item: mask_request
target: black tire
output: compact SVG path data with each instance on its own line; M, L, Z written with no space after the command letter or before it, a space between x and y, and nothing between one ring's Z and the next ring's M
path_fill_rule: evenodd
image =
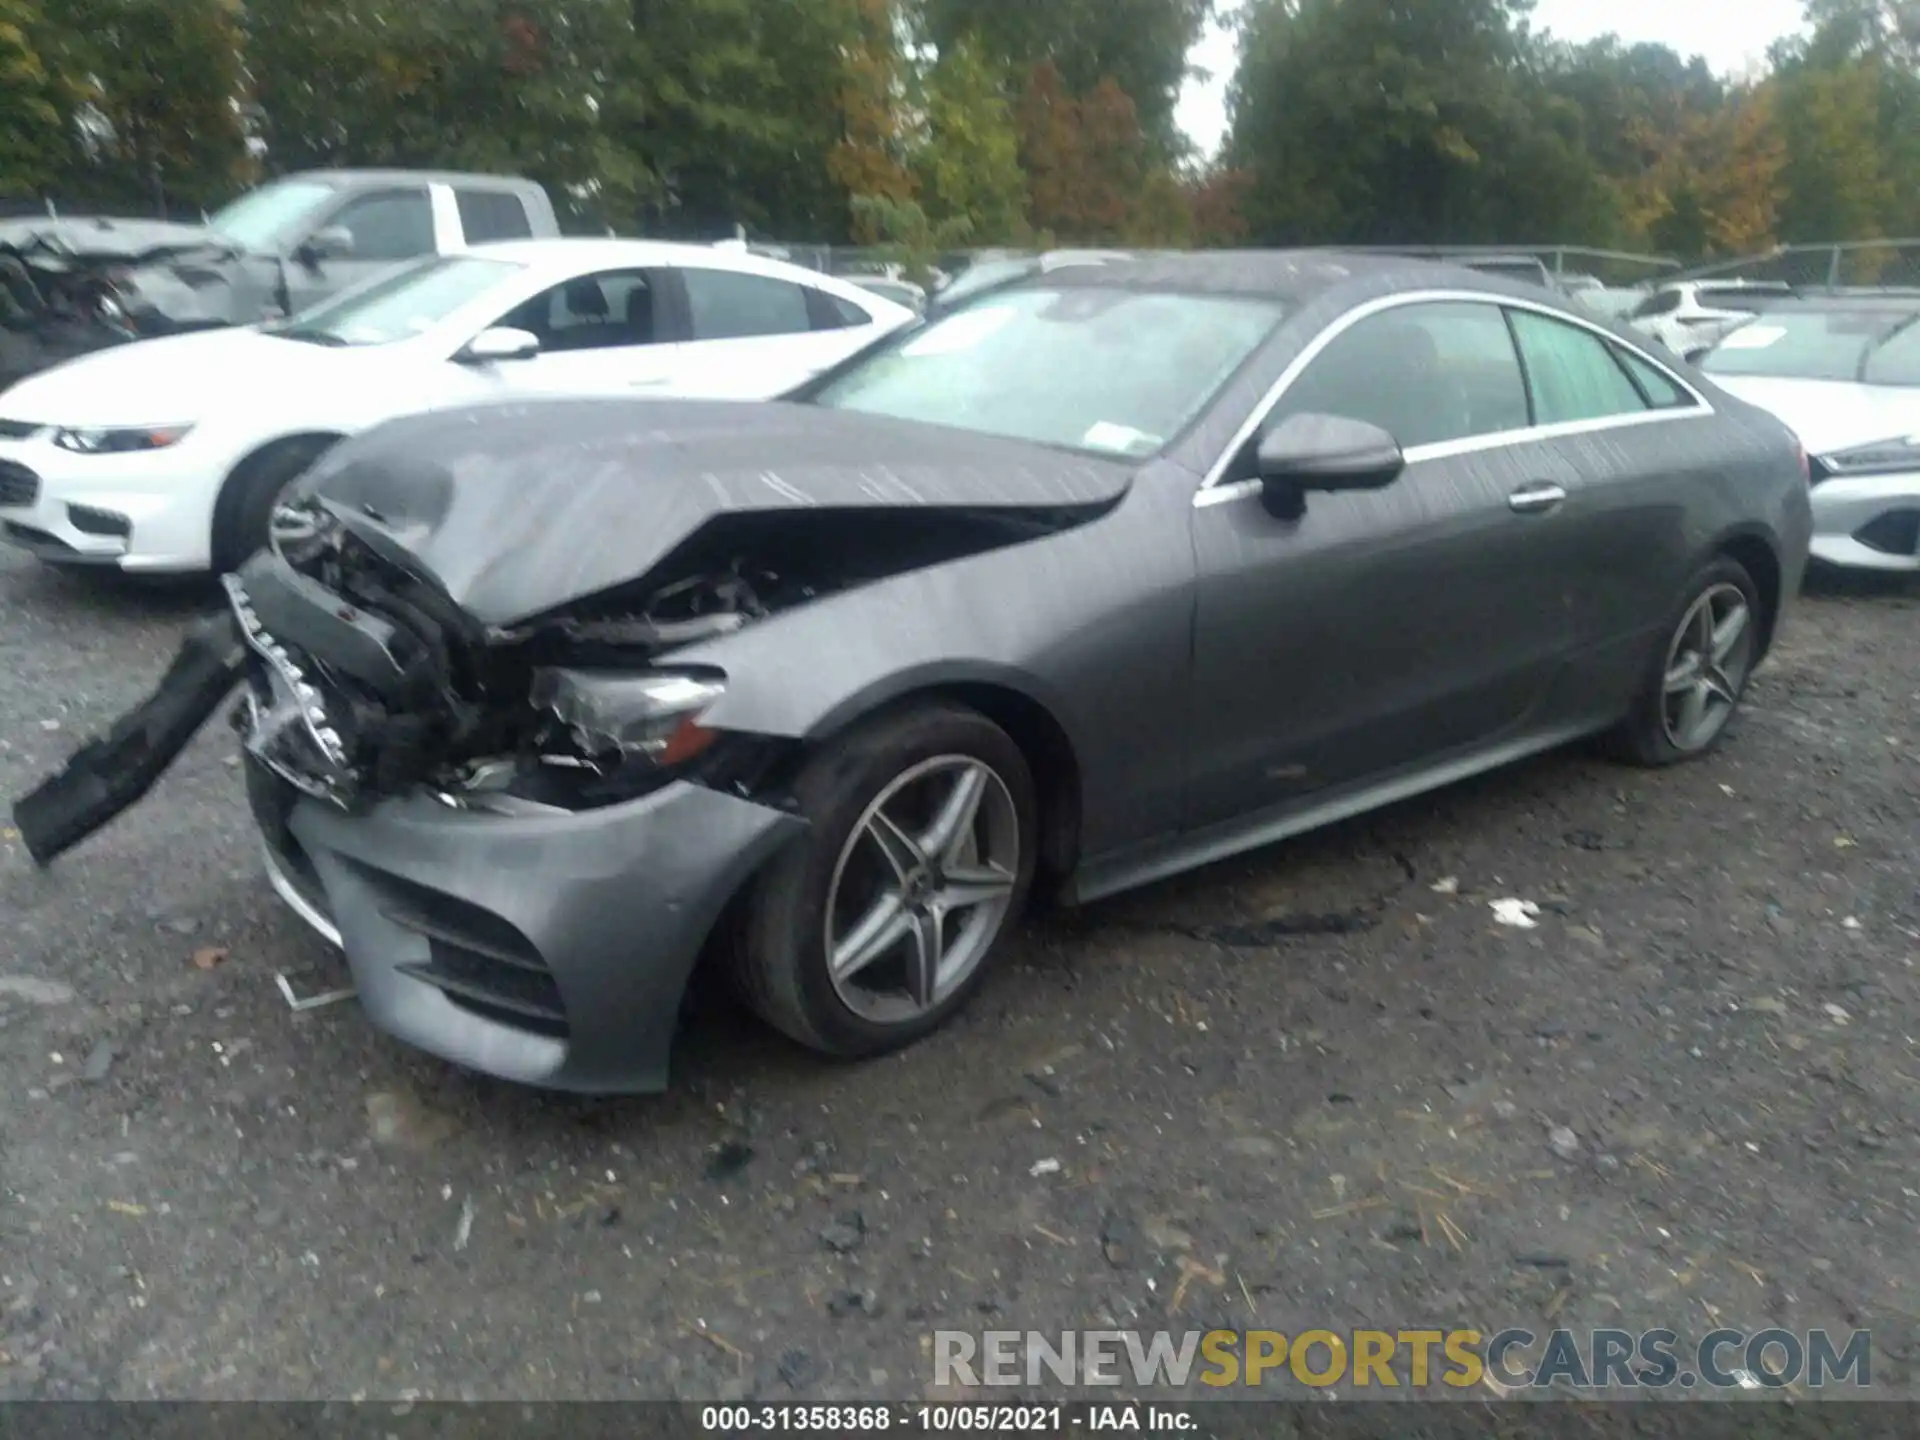
M1763 634L1768 619L1750 572L1730 557L1718 556L1696 571L1660 629L1629 715L1602 740L1605 750L1619 760L1651 768L1669 766L1710 754L1721 742L1762 654ZM1728 673L1733 697L1717 727L1700 743L1678 744L1669 722L1667 685L1668 663L1680 638L1681 627L1710 593L1725 593L1727 587L1737 588L1744 600L1748 616L1743 651L1737 673Z
M808 833L777 857L750 885L729 947L733 979L746 1004L776 1029L814 1050L842 1058L868 1057L900 1048L938 1029L975 994L1031 888L1039 833L1034 782L1022 751L998 726L970 708L930 701L883 714L829 743L805 762L792 787L798 810L811 824ZM942 756L983 762L1004 785L1018 831L1018 859L1009 903L984 952L955 991L915 1018L879 1024L852 1008L836 989L828 967L827 909L841 855L869 807L900 777Z
M267 544L272 512L284 490L336 442L335 437L304 437L270 445L243 460L227 480L216 503L212 528L212 556L215 573L230 573Z

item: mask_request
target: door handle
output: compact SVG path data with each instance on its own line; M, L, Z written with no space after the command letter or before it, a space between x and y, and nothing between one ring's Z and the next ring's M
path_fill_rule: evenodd
M1541 482L1527 485L1511 493L1509 497L1509 506L1514 512L1524 514L1541 513L1555 508L1567 498L1567 492L1563 487L1550 483Z

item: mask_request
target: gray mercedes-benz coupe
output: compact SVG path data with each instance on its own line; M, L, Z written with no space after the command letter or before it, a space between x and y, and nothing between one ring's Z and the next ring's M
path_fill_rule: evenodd
M703 953L729 968L757 1012L798 1041L839 1056L873 1055L925 1035L966 1003L1031 890L1085 902L1591 735L1649 766L1700 755L1718 742L1800 583L1811 532L1806 459L1788 429L1623 331L1532 288L1419 262L1296 251L1118 258L1018 272L771 404L558 400L436 412L387 424L331 451L277 512L273 545L225 580L232 607L191 637L155 696L15 808L21 835L44 864L134 801L230 692L272 885L310 925L343 947L368 1016L391 1033L448 1059L521 1082L601 1093L661 1088L682 993Z

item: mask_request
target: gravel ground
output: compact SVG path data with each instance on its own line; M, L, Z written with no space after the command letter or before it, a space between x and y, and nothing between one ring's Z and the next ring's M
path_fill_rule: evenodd
M7 831L0 853L0 1324L0 1397L919 1397L930 1392L932 1328L1505 1325L1874 1328L1877 1379L1904 1370L1920 1305L1916 1172L1920 781L1914 586L1830 586L1804 602L1725 748L1710 761L1657 776L1558 755L1078 914L1033 922L971 1013L911 1053L856 1068L818 1062L721 1006L689 1023L669 1095L611 1103L544 1097L459 1073L377 1036L350 1003L294 1015L274 989L276 969L317 991L342 973L260 882L227 732L212 725L145 804L44 874ZM16 796L153 683L205 589L83 582L0 558L0 791ZM1513 897L1541 906L1537 929L1496 925L1490 901Z

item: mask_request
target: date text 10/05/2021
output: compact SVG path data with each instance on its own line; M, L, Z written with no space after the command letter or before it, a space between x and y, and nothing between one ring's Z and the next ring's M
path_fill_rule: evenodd
M825 1435L983 1433L1055 1436L1079 1432L1144 1431L1172 1434L1198 1431L1201 1422L1191 1411L1175 1406L1133 1402L1036 1405L1000 1405L968 1403L873 1405L821 1405L787 1402L770 1405L725 1405L701 1407L701 1431L716 1434L787 1432Z

